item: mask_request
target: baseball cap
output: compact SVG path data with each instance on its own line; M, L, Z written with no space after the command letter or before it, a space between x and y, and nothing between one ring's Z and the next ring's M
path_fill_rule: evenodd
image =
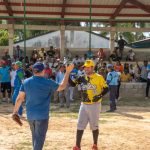
M39 62L38 62L34 64L33 67L33 71L36 72L42 72L44 69L45 68L43 63Z
M95 65L93 61L91 60L86 60L83 66L84 67L94 67Z
M15 64L16 65L19 67L22 67L22 62L20 61L16 61Z

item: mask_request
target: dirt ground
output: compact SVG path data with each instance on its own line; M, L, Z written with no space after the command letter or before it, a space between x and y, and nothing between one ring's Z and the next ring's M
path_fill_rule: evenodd
M99 149L102 150L150 150L150 111L149 107L143 107L123 106L119 106L116 113L105 113L106 109L108 109L108 106L103 106L100 121ZM52 112L52 115L50 119L48 132L47 133L46 141L44 146L44 150L71 150L75 143L75 138L77 119L77 112L72 113L70 108L68 111L67 108L57 111L60 107L55 107ZM24 119L22 127L19 127L16 123L12 121L11 116L12 108L12 104L8 104L3 102L0 106L0 150L32 150L31 141L31 136L29 127L27 121ZM84 134L82 142L82 150L90 150L92 143L92 136L91 132L88 126Z

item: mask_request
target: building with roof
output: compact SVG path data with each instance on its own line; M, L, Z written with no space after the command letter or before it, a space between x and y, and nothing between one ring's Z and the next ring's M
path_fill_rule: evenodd
M89 49L89 33L84 31L65 31L65 48L78 49ZM26 40L26 46L29 47L45 47L49 48L51 46L55 47L60 48L60 31L53 31L55 32L51 32L35 37L31 38ZM95 49L102 48L109 49L109 39L101 36L98 34L92 33L91 38L91 48ZM23 40L15 43L15 46L18 45L22 47L24 46L24 42Z

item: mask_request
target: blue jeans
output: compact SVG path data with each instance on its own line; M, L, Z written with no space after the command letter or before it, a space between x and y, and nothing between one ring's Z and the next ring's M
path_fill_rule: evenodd
M32 134L32 138L33 150L42 150L44 143L46 135L46 134L48 127L48 123L49 119L46 119L42 120L28 120Z

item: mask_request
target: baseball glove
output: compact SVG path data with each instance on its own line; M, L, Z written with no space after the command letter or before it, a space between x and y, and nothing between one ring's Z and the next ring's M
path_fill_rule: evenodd
M21 121L20 116L19 118L18 114L14 114L13 113L12 118L18 125L22 126L23 124Z

